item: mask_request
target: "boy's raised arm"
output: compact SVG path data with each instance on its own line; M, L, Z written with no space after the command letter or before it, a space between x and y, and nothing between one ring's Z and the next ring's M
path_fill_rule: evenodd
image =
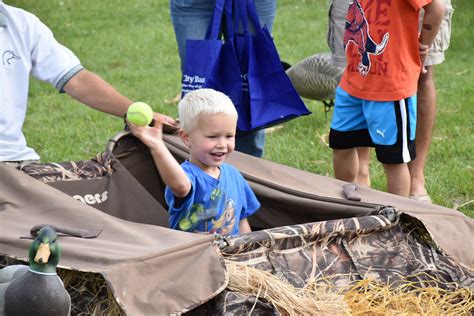
M162 138L162 123L157 120L156 119L153 127L147 126L139 127L129 123L131 132L145 144L149 147L152 156L156 166L165 184L169 186L175 196L181 198L186 196L191 189L191 183L188 177L180 165L167 148Z

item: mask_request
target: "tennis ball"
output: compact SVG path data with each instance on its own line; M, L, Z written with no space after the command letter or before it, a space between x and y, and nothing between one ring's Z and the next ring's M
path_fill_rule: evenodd
M132 123L138 126L144 126L148 125L152 122L153 116L153 111L150 107L150 106L145 103L141 102L136 102L129 106L127 113L127 119Z

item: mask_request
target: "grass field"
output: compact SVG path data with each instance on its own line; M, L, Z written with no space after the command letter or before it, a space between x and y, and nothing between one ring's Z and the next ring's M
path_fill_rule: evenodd
M133 99L147 102L157 111L176 117L176 105L165 104L164 100L172 98L180 89L179 59L173 31L169 16L168 1L162 0L110 0L106 1L74 0L52 1L6 0L5 2L25 9L37 15L53 30L57 39L76 53L86 68L99 74L123 93ZM474 17L474 3L469 0L452 0L455 9L451 44L446 62L436 68L436 80L438 95L438 111L432 146L427 166L427 187L434 201L440 205L456 208L474 218L474 143L473 130L474 80L471 47L474 35L471 23ZM49 85L33 79L30 90L29 111L24 128L29 145L38 151L44 161L59 161L87 159L103 150L108 138L123 128L122 120L90 109L79 104L66 95L59 94ZM324 175L332 176L331 150L325 144L332 113L325 113L322 104L308 100L303 100L314 114L286 123L283 127L268 135L265 158L277 162ZM282 59L292 64L312 54L328 50L326 42L327 16L327 0L278 0L277 16L274 26L274 39ZM371 164L372 182L374 188L385 191L385 178L381 167L373 157Z

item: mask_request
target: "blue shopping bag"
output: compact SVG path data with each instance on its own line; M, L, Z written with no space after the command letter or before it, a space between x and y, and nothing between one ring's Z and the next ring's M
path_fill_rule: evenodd
M182 96L191 91L202 88L212 88L222 92L229 96L232 100L240 98L241 90L241 81L239 68L233 48L230 42L225 40L233 37L232 18L232 0L217 0L215 6L213 14L204 40L186 40L186 57L184 63L182 79Z
M233 10L234 20L234 30L233 45L240 69L243 89L241 99L234 101L239 114L238 128L243 131L257 130L275 125L303 115L307 115L311 113L306 107L285 72L272 38L266 27L261 27L253 0L234 0ZM256 33L251 34L248 29L249 22L253 24Z

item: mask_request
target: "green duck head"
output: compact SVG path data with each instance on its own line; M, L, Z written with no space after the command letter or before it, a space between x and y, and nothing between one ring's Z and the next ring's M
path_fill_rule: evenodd
M41 228L37 236L32 244L29 249L29 260L30 270L35 272L46 273L56 273L56 266L58 265L61 255L61 248L57 240L57 233L51 226L46 226Z

